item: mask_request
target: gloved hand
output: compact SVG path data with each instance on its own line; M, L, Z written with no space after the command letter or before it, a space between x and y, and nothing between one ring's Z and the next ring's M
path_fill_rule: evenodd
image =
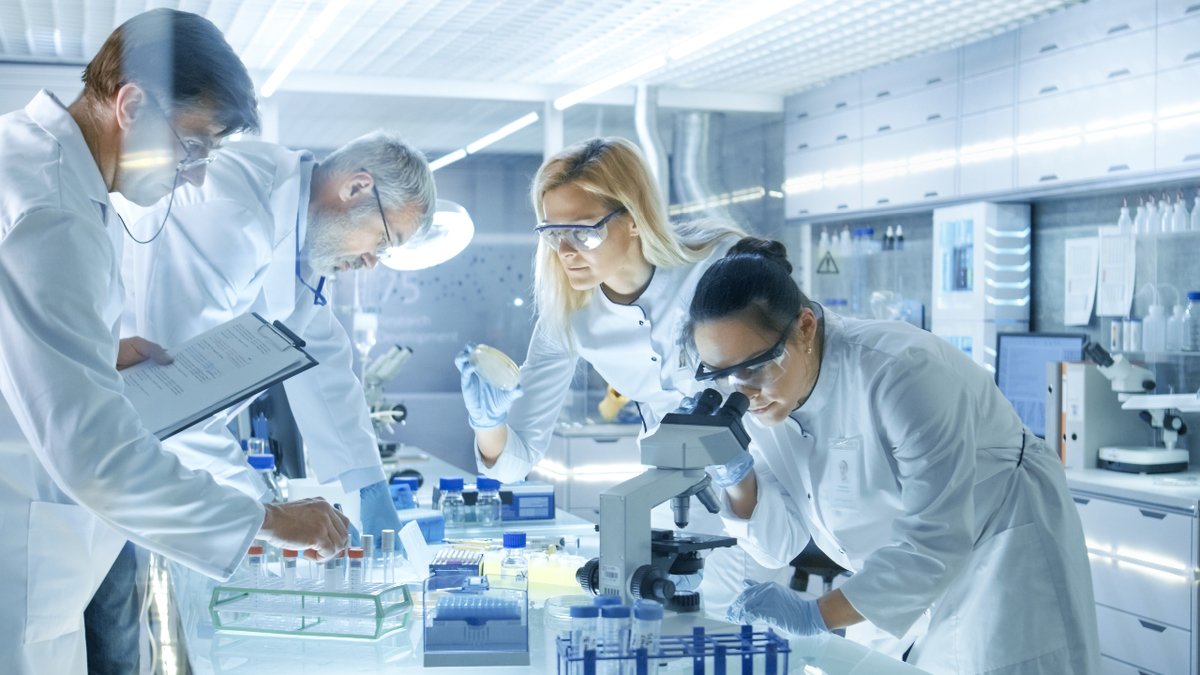
M470 424L473 429L487 429L497 427L504 423L513 402L524 394L519 386L513 390L504 390L489 383L481 376L470 362L469 355L473 345L467 345L455 358L454 362L461 375L461 386Z
M802 598L798 593L773 582L752 585L742 592L732 603L726 613L727 621L738 624L768 623L795 637L815 636L829 631L820 612L816 601Z
M389 529L398 533L401 528L401 524L388 487L387 482L382 481L360 488L360 508L363 531L374 536L377 547L382 541L381 534L382 530Z
M711 478L713 484L723 489L738 485L750 472L754 466L753 456L747 450L742 450L734 459L724 465L715 465L706 467L705 470Z

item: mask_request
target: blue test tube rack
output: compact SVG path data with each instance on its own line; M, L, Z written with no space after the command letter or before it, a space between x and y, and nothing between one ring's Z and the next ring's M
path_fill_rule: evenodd
M602 655L603 641L598 645L598 649L577 653L568 639L560 637L557 641L557 675L596 675L599 663L619 661L633 664L635 675L649 675L650 665L670 660L691 659L693 675L781 675L788 672L788 660L790 648L786 640L771 630L756 633L750 625L743 625L737 633L706 633L703 627L694 627L691 635L665 635L660 637L658 650L651 655L644 647L626 655ZM729 661L736 658L737 666L730 668ZM756 663L761 665L761 670L756 670Z

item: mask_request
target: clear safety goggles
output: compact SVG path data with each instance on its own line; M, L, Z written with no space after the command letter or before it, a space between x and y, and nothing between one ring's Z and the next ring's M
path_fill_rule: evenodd
M571 248L578 250L595 250L605 241L608 232L607 226L610 221L626 209L620 207L609 213L593 225L540 223L535 229L547 246L557 249L564 240Z
M701 362L694 376L697 382L708 382L725 396L744 389L760 390L768 387L780 379L784 372L783 363L788 354L786 344L795 321L794 318L784 330L778 341L769 349L740 363L722 369L711 369Z

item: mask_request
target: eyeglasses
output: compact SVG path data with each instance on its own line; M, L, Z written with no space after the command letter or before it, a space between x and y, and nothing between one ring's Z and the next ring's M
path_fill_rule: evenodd
M723 395L728 395L742 388L759 390L774 384L783 374L784 370L782 364L787 356L786 344L796 320L794 317L785 328L777 342L768 350L735 365L719 369L710 369L703 363L698 367L695 376L696 381L701 382L710 381Z
M378 206L383 224L385 237L383 243L377 252L376 257L380 259L385 259L390 253L393 248L390 232L382 202L376 183L373 179L372 188ZM366 172L364 168L360 171Z
M215 160L217 151L221 148L217 146L211 146L193 139L184 139L176 130L165 108L152 96L146 97L152 102L183 149L185 154L184 158L177 163L176 172L183 172L209 164Z
M563 241L576 250L595 250L604 242L607 236L607 225L616 216L625 211L624 207L619 207L608 214L592 225L540 223L535 229L547 246L557 249Z

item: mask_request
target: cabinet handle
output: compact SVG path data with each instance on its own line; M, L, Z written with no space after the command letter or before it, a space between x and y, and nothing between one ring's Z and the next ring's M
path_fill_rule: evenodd
M1109 79L1113 79L1131 74L1131 70L1123 68L1115 71L1110 72L1107 77Z
M796 115L797 119L801 120L805 119L809 116L809 112L801 112Z
M839 102L834 105L835 109L839 109L844 108L848 106L848 102Z
M1195 4L1190 6L1185 10L1184 15L1192 14L1200 10L1200 4Z
M1125 23L1118 25L1111 28L1107 31L1107 35L1114 35L1114 34L1130 30L1130 27L1128 23Z
M592 440L597 443L608 444L617 443L620 439L616 437L596 437Z
M1042 88L1039 92L1039 95L1043 95L1051 93L1058 91L1058 87L1056 85L1053 85Z
M1039 182L1045 182L1059 179L1056 174L1050 174L1048 175L1044 175L1039 178Z
M1126 164L1116 164L1118 165L1113 165L1109 167L1107 171L1111 173L1113 172L1129 170L1130 167Z
M932 191L930 192L926 192L924 195L925 198L930 198L939 196L937 191Z
M1051 43L1043 46L1039 51L1039 53L1046 53L1058 49L1058 45L1055 43Z
M799 143L797 147L798 150L803 150L808 148L810 146L806 143Z
M1189 54L1185 57L1184 61L1186 62L1194 60L1200 58L1200 51L1196 51Z
M1162 633L1166 630L1166 626L1155 624L1147 621L1143 619L1138 619L1138 621L1143 627L1147 629L1158 633Z
M1082 505L1086 505L1090 503L1091 499L1077 496L1073 496L1073 501L1078 504Z
M877 205L881 205L890 203L890 199L888 198L879 198L876 202Z
M836 206L836 210L844 210L848 209L848 205L846 204L839 204Z
M1139 509L1140 513L1145 517L1157 520L1162 520L1166 518L1166 513L1151 511L1144 509Z
M926 121L928 122L937 120L943 116L939 113L934 113L927 116Z
M890 95L890 91L888 90L879 91L876 95L877 98L881 98L886 97Z
M1195 154L1190 154L1184 157L1183 162L1189 162L1193 161L1200 160L1200 153L1193 153Z
M929 86L937 84L942 81L942 77L934 77L927 80L926 85Z
M836 136L835 141L838 142L844 141L848 139L848 135L844 134L843 134Z
M884 132L891 130L891 126L889 125L885 125L878 127L877 132L881 133Z

